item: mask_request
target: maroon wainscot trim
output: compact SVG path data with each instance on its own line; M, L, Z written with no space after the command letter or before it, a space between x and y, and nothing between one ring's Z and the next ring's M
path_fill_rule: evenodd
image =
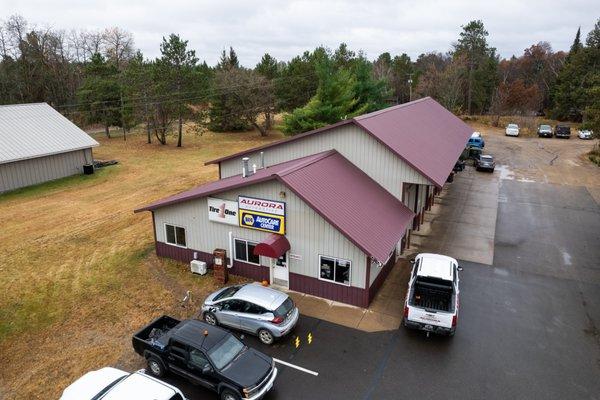
M212 269L213 259L213 255L212 254L200 251L171 245L161 242L156 242L156 250L157 256L169 258L188 264L194 259L194 253L198 253L196 259L206 262L208 267ZM234 260L233 266L229 270L230 274L242 276L258 281L269 280L269 267L261 266L246 263ZM229 257L227 261L229 264Z
M289 289L328 299L353 305L361 307L367 307L368 303L366 294L367 290L361 288L351 287L324 281L311 277L290 272Z

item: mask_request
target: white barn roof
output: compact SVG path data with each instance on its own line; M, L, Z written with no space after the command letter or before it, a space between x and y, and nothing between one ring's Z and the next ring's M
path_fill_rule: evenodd
M34 103L30 104L10 105L0 106L0 164L73 151L98 146L98 142L46 103Z

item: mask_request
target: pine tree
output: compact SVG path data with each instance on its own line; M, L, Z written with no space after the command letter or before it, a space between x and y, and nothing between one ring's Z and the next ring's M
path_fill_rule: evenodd
M495 87L496 75L498 59L495 53L495 48L488 46L487 39L488 33L482 21L478 20L470 22L464 26L458 41L454 46L454 51L453 56L456 58L465 57L467 68L465 72L467 84L466 97L465 101L468 114L472 114L474 108L481 113L489 104L489 100Z
M173 95L174 100L172 105L164 107L165 110L173 110L177 117L178 121L178 140L177 147L182 147L182 128L184 115L188 113L187 105L185 100L184 89L188 90L193 88L194 84L194 72L196 64L198 61L194 50L187 50L188 40L182 40L177 34L170 34L167 40L163 36L163 41L160 46L161 56L157 61L157 65L162 71L162 80L166 87L167 91Z
M572 55L576 53L581 50L582 46L581 39L581 28L579 27L576 33L576 35L573 43L570 49L569 54L570 55Z
M77 92L77 97L80 104L80 109L84 114L85 118L88 123L100 123L104 125L106 137L110 138L109 126L122 126L121 97L122 89L119 81L118 72L115 66L108 63L100 54L96 53L92 57L90 61L85 68L86 77Z

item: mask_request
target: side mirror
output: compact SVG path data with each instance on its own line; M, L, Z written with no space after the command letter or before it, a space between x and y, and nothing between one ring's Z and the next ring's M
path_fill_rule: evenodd
M463 269L463 267L459 266L457 268L458 271L462 271Z
M415 263L415 259L413 259L409 261L411 262L409 263L414 264Z
M208 364L206 364L202 369L202 373L204 374L208 374L212 372L212 367Z

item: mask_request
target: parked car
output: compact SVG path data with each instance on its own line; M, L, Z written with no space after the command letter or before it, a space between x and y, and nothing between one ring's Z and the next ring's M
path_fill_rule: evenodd
M458 271L462 270L457 261L453 258L442 255L427 253L421 253L412 262L413 266L405 302L403 323L405 327L441 334L453 336L456 330L459 307L459 282Z
M221 325L229 328L241 330L251 334L257 335L260 341L269 345L273 343L275 339L280 338L289 333L295 326L299 317L299 312L292 299L285 293L257 284L247 284L227 287L213 293L207 297L202 307L201 314L204 320L211 325Z
M488 171L493 172L495 168L495 163L493 157L490 155L480 155L480 156L475 162L475 166L477 171L481 171L484 170Z
M137 400L185 400L183 393L175 387L145 374L142 370L134 373L130 373L110 367L106 367L99 370L88 372L65 389L60 400L129 400L133 398Z
M188 320L180 321L167 315L158 318L137 332L132 339L134 350L147 360L148 370L154 376L161 377L170 372L181 376L196 384L201 385L219 394L221 400L239 400L244 399L257 400L261 398L272 388L278 372L273 359L257 350L248 347L230 332L198 320Z
M539 125L537 132L538 136L541 137L550 137L550 139L553 135L552 129L550 125Z
M565 138L569 139L571 134L570 127L565 125L556 125L555 128L554 133L555 137L559 138Z
M510 123L512 124L508 124L505 130L505 135L510 136L518 136L519 134L519 128L517 124L516 124Z
M467 143L467 147L470 148L478 148L480 149L484 147L485 145L484 139L481 137L472 137L474 136L470 137Z
M579 131L578 129L578 137L585 140L592 139L593 137L593 131L584 129L580 129Z

